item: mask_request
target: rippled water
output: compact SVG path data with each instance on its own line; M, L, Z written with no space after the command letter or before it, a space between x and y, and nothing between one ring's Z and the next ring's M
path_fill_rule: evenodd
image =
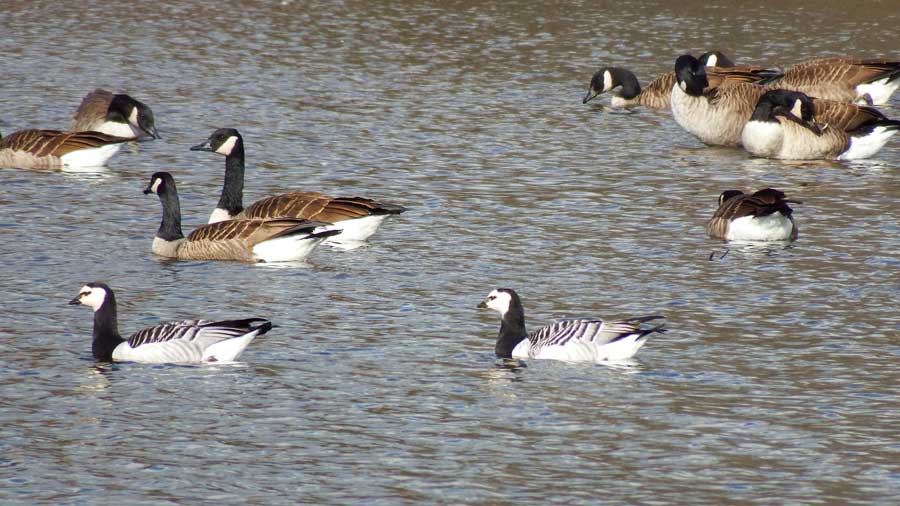
M705 148L678 127L667 113L607 111L600 103L580 104L591 73L606 63L631 68L644 83L670 68L677 54L719 48L740 62L785 64L828 54L897 58L894 36L900 13L890 2L868 2L849 10L843 1L787 10L780 2L621 3L459 2L240 2L113 5L10 0L4 3L0 41L4 45L0 130L62 127L84 93L98 86L127 91L153 107L163 139L129 146L103 171L88 174L0 170L0 232L5 300L1 321L0 501L9 504L862 504L891 504L900 496L900 363L898 179L900 144L895 139L872 161L790 164L750 158L738 150ZM159 202L140 193L155 170L172 171L178 182L187 229L204 222L216 201L224 165L222 157L187 151L220 125L240 128L248 148L247 199L296 188L369 196L409 207L407 214L386 224L367 248L346 252L321 248L306 266L250 266L232 262L165 262L148 253L159 218ZM197 367L95 364L90 355L91 312L65 305L83 283L103 279L117 289L123 333L172 318L264 316L279 324L232 366ZM541 361L505 364L492 354L499 319L473 307L496 285L518 288L532 328L559 316L664 313L672 330L647 344L634 367L620 368ZM705 236L703 227L723 189L777 187L796 199L800 239L792 245L726 246ZM896 96L884 112L900 118Z

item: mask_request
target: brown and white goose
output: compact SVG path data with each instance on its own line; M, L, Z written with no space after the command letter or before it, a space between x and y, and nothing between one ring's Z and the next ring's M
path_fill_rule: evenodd
M32 129L18 131L0 139L0 168L41 169L101 167L120 149L121 145L130 139L117 137L99 132L64 132L56 130L45 130Z
M77 110L73 113L70 121L69 130L73 132L96 131L123 138L134 139L148 136L155 139L159 137L152 111L147 105L126 94L114 94L106 90L98 88L84 97Z
M285 218L301 218L330 223L341 233L330 238L329 242L357 244L368 239L389 216L403 213L406 209L399 205L382 203L374 200L358 197L332 197L318 192L298 191L281 194L261 199L244 209L242 204L245 166L244 146L242 136L235 128L220 128L213 132L204 143L191 147L191 151L207 151L225 155L225 178L219 202L210 217L209 223L235 218L258 219Z
M186 260L233 260L249 262L303 261L327 237L338 234L337 230L328 230L328 224L296 218L270 219L239 219L223 221L198 227L186 237L182 234L180 204L174 179L168 172L156 172L151 178L144 194L155 193L159 196L163 212L162 221L153 241L152 252L163 257Z
M719 198L719 207L707 224L707 232L712 237L726 240L747 241L777 241L796 240L798 233L789 203L799 204L799 201L787 200L783 192L769 188L746 194L738 190L723 191Z
M876 109L852 104L812 98L801 92L785 90L771 90L761 96L754 111L742 132L742 144L747 151L757 156L781 159L824 159L847 160L867 158L877 153L900 128L900 121L888 119Z

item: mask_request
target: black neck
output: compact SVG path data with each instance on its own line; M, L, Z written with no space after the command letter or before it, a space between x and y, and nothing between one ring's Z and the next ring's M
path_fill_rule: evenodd
M766 98L762 98L757 104L751 116L750 121L765 122L778 122L774 115L774 104Z
M641 87L638 80L634 74L626 69L614 68L611 72L613 79L613 83L616 83L622 87L618 95L625 99L632 99L641 93Z
M503 358L511 358L513 349L527 336L524 319L524 312L522 307L512 304L506 314L503 315L499 334L495 347L495 352L498 357Z
M244 180L244 149L241 142L237 142L231 153L226 156L226 163L225 178L220 199L218 203L217 208L226 210L231 216L235 216L243 210L242 200Z
M106 361L111 361L113 350L124 341L118 332L117 321L117 313L116 302L114 296L111 292L107 292L107 298L98 310L94 311L94 320L92 350L93 355L95 359Z
M159 195L163 211L162 221L156 235L160 238L169 241L180 239L184 237L181 226L180 204L176 188L172 184L171 188L167 185Z

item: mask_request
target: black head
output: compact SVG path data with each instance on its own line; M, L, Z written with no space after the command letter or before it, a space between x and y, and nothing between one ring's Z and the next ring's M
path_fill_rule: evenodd
M738 190L726 190L721 193L719 197L719 206L720 206L732 198L743 195L744 193Z
M786 116L791 116L795 119L801 120L805 122L812 122L814 118L815 107L811 98L804 93L780 89L769 91L762 95L759 100L751 118L753 120L764 120L768 119L773 120L775 116L779 115Z
M690 55L682 55L675 61L675 72L678 85L685 93L694 96L701 96L708 83L705 68L697 59Z
M711 51L703 54L699 59L701 65L715 67L735 67L734 62L720 51Z
M143 192L145 194L155 193L160 195L169 190L175 188L175 184L173 176L167 172L156 172L151 177L148 185Z
M214 131L204 143L191 147L190 150L195 151L206 151L218 153L227 156L243 151L242 137L236 129L232 128L221 128Z
M620 94L623 98L630 99L635 97L641 90L639 82L632 72L626 69L614 67L605 67L593 75L588 93L583 100L584 104L602 93L610 91L618 87L622 87Z
M126 94L116 94L111 101L108 112L108 118L126 122L136 128L155 139L160 138L155 124L153 112L147 105L137 100Z

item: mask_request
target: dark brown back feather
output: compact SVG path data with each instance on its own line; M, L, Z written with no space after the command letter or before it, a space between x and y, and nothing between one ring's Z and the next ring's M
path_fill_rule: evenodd
M110 144L125 142L129 139L112 136L98 132L63 132L55 130L41 130L34 129L14 132L0 141L0 149L9 149L13 151L27 152L37 157L50 156L60 157L77 150L89 148L95 148Z

